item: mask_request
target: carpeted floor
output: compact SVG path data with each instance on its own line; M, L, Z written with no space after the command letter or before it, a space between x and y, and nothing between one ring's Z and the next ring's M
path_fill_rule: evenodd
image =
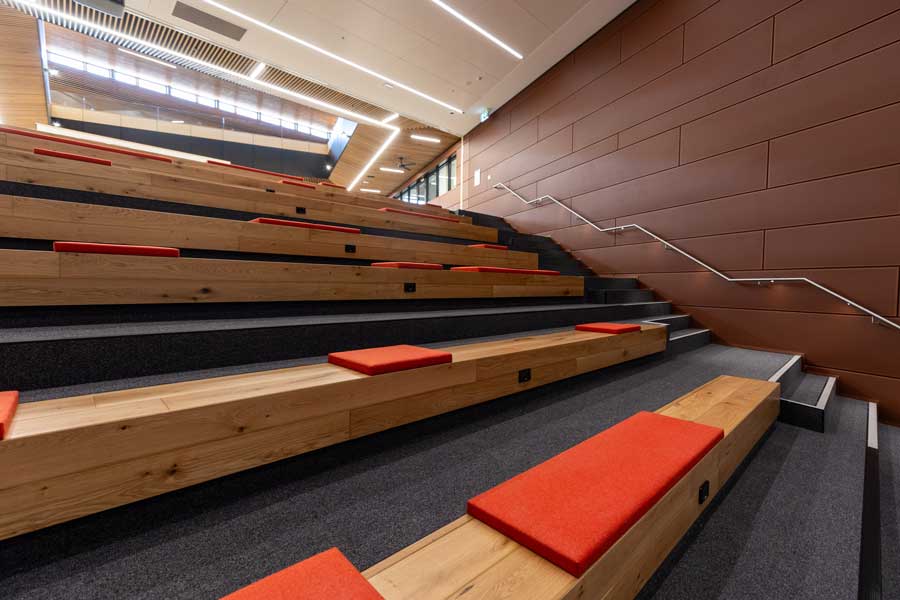
M786 362L787 356L712 345L685 354L613 368L330 448L0 543L0 588L7 599L213 599L331 546L339 546L358 567L365 568L461 515L467 499L643 409L655 409L722 373L767 378ZM766 589L796 592L814 575L828 575L825 562L834 559L834 547L824 545L833 530L844 537L845 499L852 497L853 441L839 436L822 436L778 424L733 489L718 506L666 578L655 583L657 596L669 598L738 598L741 584L764 590L755 579L772 580ZM829 579L846 576L838 562ZM767 545L778 550L766 559ZM853 422L852 409L841 422Z
M900 428L882 424L879 428L879 446L880 488L881 492L880 503L881 516L882 576L883 599L900 599L900 508L898 504L900 500Z

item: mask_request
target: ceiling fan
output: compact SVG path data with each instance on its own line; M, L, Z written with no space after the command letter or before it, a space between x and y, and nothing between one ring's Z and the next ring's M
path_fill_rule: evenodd
M398 159L397 168L401 169L405 171L410 171L413 166L417 165L417 161L406 161L405 157L399 155Z

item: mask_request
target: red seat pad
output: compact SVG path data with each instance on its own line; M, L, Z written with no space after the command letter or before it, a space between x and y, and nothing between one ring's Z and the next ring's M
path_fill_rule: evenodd
M524 269L484 266L463 266L459 267L452 267L451 271L477 272L496 273L526 274L527 275L539 275L556 276L560 275L560 271L535 269Z
M325 186L342 189L347 189L343 186L324 181L319 181L319 185Z
M19 394L17 391L8 391L6 392L0 392L0 440L5 439L10 429L12 420L18 406Z
M438 270L443 270L443 266L441 264L429 263L405 262L377 262L370 265L373 267L396 268L401 269L415 269Z
M96 243L72 242L60 242L58 241L53 243L53 251L58 252L95 253L100 254L130 255L164 257L180 257L180 250L176 248L149 246L108 244Z
M292 176L285 174L240 165L212 160L208 160L206 164L228 167L245 171L268 175L280 178L293 178Z
M626 420L488 491L468 501L468 513L578 578L635 523L724 436L722 429L648 412L640 412Z
M320 224L269 218L257 218L250 221L252 223L266 224L323 230L357 234L361 233L361 230L357 228Z
M598 322L596 323L589 323L576 325L575 330L582 331L600 333L619 334L637 331L641 331L641 326L637 324L631 324L609 323Z
M309 189L317 189L315 185L305 183L301 180L297 181L293 180L283 179L278 183L283 184L292 185Z
M420 217L440 220L458 223L460 219L454 218L420 213L406 210L387 207L377 209L382 212L390 212L403 214Z
M34 154L54 157L106 166L110 166L112 165L111 161L82 155L56 151L40 148L34 148Z
M258 581L221 599L222 600L385 600L336 547L332 548Z
M474 244L467 246L473 248L492 249L501 250L508 250L508 246L504 245L492 244Z
M391 346L351 351L330 353L327 358L330 363L370 375L375 375L417 368L452 362L452 353L408 345Z

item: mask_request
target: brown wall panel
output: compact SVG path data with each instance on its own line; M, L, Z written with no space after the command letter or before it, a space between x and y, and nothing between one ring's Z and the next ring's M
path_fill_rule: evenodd
M808 353L814 365L842 374L848 393L894 394L892 409L900 422L899 336L814 288L790 284L761 287L729 284L703 272L702 268L634 230L606 235L550 206L534 209L490 187L498 181L506 182L528 199L551 193L603 227L637 222L725 272L748 275L804 274L896 320L900 309L900 91L900 0L757 0L640 0L497 112L505 122L483 124L465 137L481 153L482 185L464 185L463 206L505 217L522 230L551 236L599 273L636 276L695 315L726 343ZM539 143L525 144L532 139L535 118Z
M573 253L597 273L610 274L680 272L701 271L701 267L674 251L664 249L661 243L635 244L584 250ZM724 270L750 270L762 268L763 238L762 232L749 232L745 233L720 236L713 236L674 241L681 248L704 261L715 265Z
M538 195L550 194L559 199L563 199L670 168L678 165L678 152L679 134L678 130L673 130L634 145L609 154L574 168L544 179L538 183Z
M803 0L777 16L773 55L776 62L832 38L900 8L895 0L867 0L860 2L851 2L847 0Z
M539 118L539 129L541 139L574 122L660 76L681 64L682 38L682 31L678 29L592 82L574 94L545 112Z
M857 310L815 288L799 283L786 283L763 285L728 282L709 272L692 273L660 273L640 275L641 282L675 304L713 307L746 308L858 315ZM897 281L900 270L896 266L883 268L764 271L729 271L728 275L735 277L808 277L886 316L896 316Z
M838 369L833 369L817 367L810 367L810 371L839 378L838 390L840 394L854 398L875 401L879 404L878 411L879 420L898 426L900 426L900 404L897 400L900 396L900 379L892 377L881 376Z
M626 58L636 54L673 30L681 26L690 19L715 3L715 0L660 0L652 8L642 15L627 27L623 29L622 56Z
M478 155L470 159L469 163L472 174L477 169L485 170L503 161L510 156L516 155L537 142L537 118L533 120L501 139L496 143Z
M766 268L845 267L887 265L900 265L900 216L858 220L786 229L766 231L766 247L765 262Z
M617 224L637 223L668 240L705 235L780 228L900 214L900 166L892 166L729 197L672 208L618 218ZM639 243L647 241L645 234L633 230L619 236L620 243ZM580 207L576 198L575 209ZM698 165L706 161L691 164Z
M604 219L647 212L664 208L762 189L766 188L767 152L766 143L753 146L654 174L578 196L573 198L573 208L591 219Z
M680 105L769 66L771 49L772 21L768 20L693 61L685 64L584 118L575 124L574 147L580 148Z
M682 162L687 162L739 147L790 133L900 101L900 78L884 76L900 63L900 43L895 43L752 99L684 126L682 144Z
M875 110L772 140L769 179L769 185L782 185L891 164L900 163L900 102L884 108Z

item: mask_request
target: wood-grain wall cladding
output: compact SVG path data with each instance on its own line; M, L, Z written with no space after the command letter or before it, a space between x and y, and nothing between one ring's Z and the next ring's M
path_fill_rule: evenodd
M0 37L3 41L0 47L0 122L16 126L34 128L36 123L47 123L47 112L40 55L40 47L37 20L8 6L0 6Z
M521 231L551 235L599 273L633 275L692 314L727 344L804 353L811 368L839 375L843 392L880 401L884 418L900 423L900 333L881 326L822 293L798 285L748 286L724 283L637 232L600 234L555 205L530 206L490 187L500 180L528 198L549 193L603 226L636 222L684 247L711 264L739 276L808 276L900 322L900 77L900 0L758 0L640 0L527 88L463 140L464 208L504 217ZM481 185L474 186L474 170L481 170Z

